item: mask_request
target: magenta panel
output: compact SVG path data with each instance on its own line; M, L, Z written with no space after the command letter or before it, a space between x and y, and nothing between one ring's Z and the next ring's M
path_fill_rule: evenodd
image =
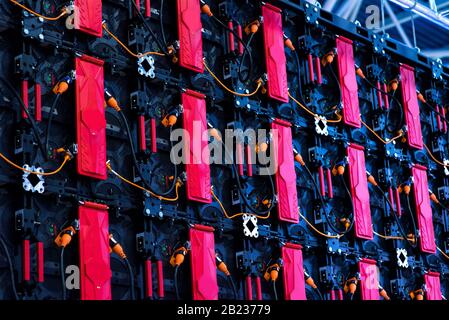
M352 41L339 35L336 41L336 45L338 54L337 56L339 73L339 77L341 89L343 107L343 117L344 123L350 126L358 128L361 128L360 113L358 95L358 87L356 78L354 54Z
M218 290L215 252L214 233L214 228L201 225L196 225L189 230L191 246L191 264L192 284L193 300L218 300Z
M75 6L75 19L74 23L76 29L88 34L98 37L102 36L102 0L75 0L74 4Z
M284 265L283 268L283 276L284 294L285 300L307 300L306 295L305 288L305 284L303 264L302 247L299 245L287 243L282 248L282 257Z
M377 270L376 261L369 259L364 258L359 261L358 264L360 276L360 284L361 300L379 300L380 296L379 291L379 283Z
M427 173L427 168L419 165L414 165L412 169L413 181L413 187L415 203L415 208L418 221L418 225L420 232L420 247L422 252L431 253L436 253L436 248L432 212L430 201Z
M414 69L407 65L403 64L400 66L401 86L406 123L408 132L407 130L408 139L407 139L409 146L418 149L423 149L423 141L420 118L420 112L418 103L415 79Z
M292 139L291 124L283 120L275 119L272 123L273 146L275 151L274 160L276 171L276 187L278 195L278 212L279 220L294 223L299 223L299 218L297 192L296 185L296 177Z
M424 275L424 279L426 287L426 299L429 300L442 300L442 295L440 283L440 273L436 272L429 272Z
M95 203L86 202L78 209L80 229L78 235L79 240L80 268L80 282L81 300L111 300L111 281L112 273L110 267L109 236L108 213L107 206Z
M78 149L77 160L77 168L78 174L102 180L107 179L106 158L106 124L104 102L104 80L103 61L85 55L75 60L76 70L76 124Z
M347 149L347 154L349 163L348 166L349 170L350 186L352 196L354 216L355 237L363 239L372 240L373 238L372 221L370 209L370 200L367 180L365 162L364 148L355 144L351 144Z
M194 91L188 90L182 94L183 116L183 122L184 128L189 137L184 137L186 151L188 150L186 167L187 181L186 187L188 199L204 203L212 203L209 158L209 153L203 151L208 149L208 143L205 96Z
M183 67L198 72L203 73L204 69L203 62L202 33L201 13L199 0L177 0L178 24L179 44L180 42L179 55L179 64Z
M281 10L278 8L269 4L262 5L263 27L263 31L265 46L265 53L267 73L268 79L267 84L268 96L273 99L283 102L289 102L286 63L286 59L284 45L282 21Z

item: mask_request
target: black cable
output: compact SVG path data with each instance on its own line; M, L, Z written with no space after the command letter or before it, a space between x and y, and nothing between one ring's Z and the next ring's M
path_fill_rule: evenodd
M228 150L225 144L221 139L220 141L224 147L225 153L225 155L227 155L231 161L231 166L233 170L236 180L238 186L238 190L240 195L244 202L246 207L255 214L258 215L265 215L269 213L273 208L275 204L275 199L276 193L272 177L269 175L269 179L272 193L272 197L270 200L272 205L268 208L266 210L260 211L252 207L252 206L244 193L244 189L241 183L239 173L231 155Z
M134 275L131 264L127 258L126 258L122 260L125 262L123 263L125 263L128 270L129 276L130 288L131 296L131 300L135 300L135 296L134 279Z
M238 293L234 282L231 275L228 275L227 278L229 282L233 292L234 298L234 300L238 300Z
M61 247L60 256L60 272L62 291L62 300L66 300L66 286L65 281L64 262L64 253L65 247Z
M178 284L178 275L179 265L176 265L174 271L174 283L176 298L177 300L181 300L180 298Z
M306 105L305 100L303 96L302 90L301 71L301 66L299 56L297 51L296 50L293 52L295 57L297 69L297 73L298 89L298 94L301 101L304 105Z
M400 106L402 106L402 103L393 95L381 89L380 89L375 85L371 82L365 77L366 78L363 78L369 85L377 91L378 91L383 94L386 95L392 99Z
M239 61L238 74L239 78L241 82L246 83L252 76L253 63L252 56L250 51L245 50ZM242 66L244 62L246 55L247 51L250 61L246 75L246 77L242 77ZM254 39L255 33L251 33L248 40L247 44L248 48L250 46L253 39Z
M316 181L311 172L309 168L305 165L303 166L308 174L311 181L318 195L319 201L320 199L322 209L324 213L324 216L328 225L332 230L334 232L340 235L344 235L348 233L351 230L354 223L354 219L351 219L351 224L349 228L347 230L343 231L338 230L333 224L330 220L330 218L326 209L326 204L325 204L323 196L322 196ZM351 201L352 203L352 198Z
M165 0L161 0L159 14L159 19L160 27L161 31L162 39L164 46L167 46L167 43L165 31L163 20L164 1Z
M404 119L404 114L403 110L400 105L394 104L395 100L393 99L391 99L389 105L390 105L386 113L386 119L387 123L386 127L389 132L394 132L399 130L400 129ZM392 128L388 125L389 119L390 121L390 116L391 110L392 110L396 107L398 111L399 109L399 114L400 116L396 126ZM395 95L396 91L397 90L395 90L392 95L393 96Z
M338 104L341 105L342 101L342 91L340 82L335 73L331 64L327 64L329 71L330 69L331 74L334 79L336 84L337 84L338 88L339 95Z
M278 296L276 286L276 281L273 281L272 279L272 284L273 292L275 300L276 301L278 301Z
M127 134L128 140L131 150L132 157L133 163L138 175L141 179L143 184L144 184L145 188L152 192L161 196L165 196L169 194L173 189L176 184L177 177L175 176L173 180L173 184L171 188L167 191L163 193L160 194L154 191L143 176L139 166L133 141L132 140L132 136L131 131L129 127L129 124L126 117L122 111L119 112L122 122L125 127L126 132ZM176 164L175 167L176 169Z
M402 236L404 240L408 242L408 243L412 248L416 248L417 246L418 245L409 240L405 231L404 230L397 214L394 212L393 207L391 203L386 195L384 191L381 187L377 185L377 188L387 202L390 208L391 215L395 218L396 223ZM416 233L415 236L416 238Z
M153 30L151 28L147 23L145 19L145 18L140 11L140 8L139 8L134 0L130 0L135 9L137 14L142 22L145 28L149 31L156 42L160 50L166 55L168 55L167 51L164 45L161 44L159 37L157 37Z
M19 300L19 299L15 283L14 270L11 257L6 244L6 243L1 235L0 238L0 243L2 246L6 256L8 264L10 276L12 290L14 295L15 300Z
M317 286L314 290L315 290L315 291L318 295L320 300L324 300L323 296L321 292Z
M40 149L45 160L48 160L48 155L45 149L38 129L36 124L27 107L26 107L22 98L13 86L8 80L1 76L0 75L0 80L5 84L18 101L21 108L23 112L27 115L27 119L30 123L34 135L39 148Z
M446 119L445 115L444 115L440 112L436 110L435 109L434 107L427 102L425 102L424 105L428 107L430 111L436 114L442 118L442 120L449 124L449 120Z
M406 194L407 204L409 213L411 218L412 224L414 231L415 239L418 239L418 230L414 215L411 209L410 198L409 194Z
M211 17L222 27L226 30L234 35L235 39L242 44L244 48L244 52L243 55L247 54L250 61L249 62L251 70L252 70L253 66L253 59L252 54L249 48L249 47L238 34L236 31L230 28L214 15ZM239 69L239 78L240 76L240 67Z
M45 140L45 150L47 151L47 155L49 152L49 140L52 122L54 114L54 111L58 102L60 98L61 94L57 94L54 100L52 106L51 104L50 112L47 124Z

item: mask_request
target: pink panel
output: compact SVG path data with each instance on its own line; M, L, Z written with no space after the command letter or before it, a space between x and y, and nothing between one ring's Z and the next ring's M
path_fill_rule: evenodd
M107 207L103 205L95 203L86 202L78 208L80 229L78 234L79 242L80 266L80 276L81 300L111 300L111 279L112 273L110 268L109 235L108 216Z
M187 199L205 203L212 203L211 192L210 171L209 162L209 154L207 151L203 156L203 150L208 150L207 122L206 117L206 107L205 96L194 91L188 90L182 94L182 102L184 111L183 116L183 122L184 128L190 137L184 137L186 150L189 150L186 167L187 179Z
M440 283L440 273L436 272L429 272L424 275L424 279L426 287L426 299L429 300L442 300L442 295Z
M284 45L282 21L281 10L278 8L269 4L262 5L263 26L263 30L265 45L266 64L268 77L267 88L269 97L284 102L288 102L288 89L286 65L286 59Z
M77 163L77 170L79 174L98 179L103 180L107 179L106 158L106 124L104 102L104 80L103 61L85 55L75 60L76 68L76 100L77 142L78 146Z
M98 37L102 36L102 0L75 0L75 29L79 30L88 34Z
M413 186L416 211L420 233L420 247L422 252L431 253L435 253L436 249L434 230L433 224L432 209L431 210L427 173L427 168L419 165L414 165L412 169L412 173L414 181Z
M204 71L203 60L202 35L202 26L200 14L200 4L199 0L177 0L178 24L178 29L180 45L179 54L179 64L183 67L201 73Z
M420 113L417 96L415 80L414 69L407 65L402 64L400 67L401 85L402 94L403 98L403 103L406 123L408 131L408 139L407 139L409 146L418 149L423 149L423 142L420 119Z
M364 148L355 144L351 144L347 149L347 154L349 162L348 166L349 168L350 187L352 196L354 215L355 236L358 238L372 240L373 238L372 221L370 209L370 200L367 180L365 162Z
M344 123L350 126L358 128L361 128L358 94L358 87L356 78L354 54L352 41L341 36L337 38L336 43L338 55L337 54L338 65L343 107L343 117Z
M379 292L379 285L376 261L369 259L365 258L358 262L358 264L360 275L360 284L361 300L379 300L380 297Z
M283 278L284 292L285 300L306 300L305 283L303 265L302 247L299 245L287 243L282 248L282 258L284 263L283 270Z
M191 262L192 284L193 300L218 300L218 288L216 270L214 237L214 228L200 225L196 225L190 229L189 233L191 245Z
M278 195L278 212L279 220L294 223L299 223L299 218L297 192L296 185L296 175L294 163L294 157L292 139L292 134L289 122L277 119L272 122L273 146L276 151L274 157L276 169L276 187Z

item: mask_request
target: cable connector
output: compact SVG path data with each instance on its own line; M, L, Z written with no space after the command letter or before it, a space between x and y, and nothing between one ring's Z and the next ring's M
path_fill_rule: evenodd
M112 233L110 234L109 235L109 241L110 253L114 252L115 253L122 259L124 260L128 258L127 257L125 253L123 248L119 242L115 240Z
M369 171L366 171L367 178L368 182L374 186L378 186L378 184L374 177L373 177Z
M283 265L283 263L282 259L278 259L278 261L268 266L264 274L264 278L266 281L270 281L274 282L278 279L279 273L280 270Z
M174 251L173 254L172 254L169 262L172 267L179 267L184 261L187 254L191 247L190 242L188 241L186 241L184 245Z
M245 33L248 35L257 33L259 28L261 24L259 20L255 20L247 25L244 29Z
M284 42L285 46L289 48L292 51L296 51L296 49L293 44L290 38L284 33L283 32Z
M227 276L229 276L231 275L228 269L226 264L224 262L220 257L218 253L217 252L215 257L216 259L216 263L217 269L223 273Z
M427 102L422 93L418 91L417 92L417 97L419 101L425 104L427 104Z
M439 205L440 203L440 202L436 196L433 192L433 191L429 189L430 200L436 204Z
M209 6L205 1L201 0L200 1L201 13L208 15L210 17L214 16L213 15L213 14Z
M315 290L317 289L317 285L315 284L314 279L310 276L306 270L304 270L304 275L306 284L307 284Z
M294 160L300 164L301 166L305 166L305 162L302 157L297 150L293 148L294 158Z
M355 65L356 73L360 78L365 79L366 79L366 77L363 72L363 71L360 66L358 66L357 64Z
M110 93L109 89L105 88L104 91L104 98L107 106L112 108L118 112L122 111L117 101L114 96Z
M323 56L321 60L321 64L324 66L332 64L334 60L336 54L336 50L334 49Z
M391 299L385 289L380 285L378 285L379 291L379 295L385 299L383 300L391 300Z
M175 107L169 111L161 121L162 125L167 128L169 127L173 127L177 122L179 116L182 112L182 107L180 106L176 107Z
M389 91L395 92L398 88L399 84L399 80L396 78L392 80L388 83Z
M57 246L65 248L68 244L69 245L73 237L79 229L79 222L78 220L74 220L71 225L63 229L57 236L54 241Z
M54 94L59 95L64 93L68 90L69 86L75 79L75 73L72 71L70 75L65 76L62 80L57 83L52 90Z
M346 281L343 289L345 294L347 294L349 293L352 297L357 289L358 281L360 280L358 274L350 278Z
M424 300L424 291L422 288L414 291L410 291L409 294L411 299L419 301Z

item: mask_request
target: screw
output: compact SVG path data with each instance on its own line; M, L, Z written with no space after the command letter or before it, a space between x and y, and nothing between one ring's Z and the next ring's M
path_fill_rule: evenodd
M24 31L23 31L25 35L28 35L29 34L29 30L28 29L24 29Z
M44 40L44 35L43 34L39 34L39 36L38 36L40 40Z
M151 212L150 209L146 209L145 212L148 216Z

